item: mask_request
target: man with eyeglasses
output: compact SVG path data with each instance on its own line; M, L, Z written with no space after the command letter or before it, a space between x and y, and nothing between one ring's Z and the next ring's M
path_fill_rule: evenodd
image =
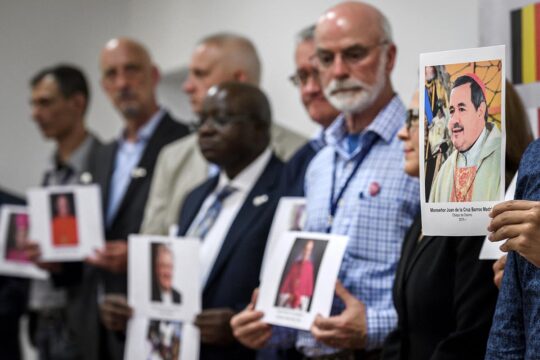
M284 188L286 196L304 196L304 181L305 173L310 162L320 149L324 147L326 143L324 139L324 131L334 120L339 115L339 111L332 106L325 97L320 83L318 70L313 63L313 58L315 55L315 45L314 38L315 24L302 30L297 37L297 44L295 55L296 72L290 78L291 82L299 89L302 102L309 116L313 121L321 126L321 131L316 137L299 149L287 163L284 172Z
M235 335L246 346L256 348L267 346L295 347L305 359L367 359L378 358L385 336L396 326L397 316L393 305L391 290L402 240L419 207L419 182L404 174L402 148L396 134L405 121L405 107L393 91L390 76L395 61L396 51L387 19L373 6L358 2L346 2L329 9L319 19L315 32L316 56L321 81L326 98L343 113L326 130L325 137L329 145L320 151L309 165L305 179L307 219L304 230L348 235L349 241L341 266L331 316L327 318L317 316L309 332L273 327L260 321L263 314L253 310L253 304L249 305L241 324L235 324Z

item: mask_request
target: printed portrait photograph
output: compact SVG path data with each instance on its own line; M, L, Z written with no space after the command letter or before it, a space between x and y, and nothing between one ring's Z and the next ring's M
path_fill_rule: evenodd
M180 322L160 320L149 320L146 339L149 346L148 356L144 359L151 360L180 360L181 339L182 327L182 323Z
M29 226L29 216L25 213L9 213L9 221L5 244L5 259L9 261L28 263L29 261L23 248L28 244Z
M169 245L162 243L151 243L150 246L151 262L150 260L151 272L150 270L151 277L150 281L151 287L151 301L167 305L177 304L178 305L182 303L182 295L180 291L174 287L174 278L175 258L173 250Z
M291 212L290 225L288 229L290 231L301 231L303 228L305 223L306 217L305 204L297 204L292 206Z
M64 193L53 193L49 195L51 219L51 235L52 245L56 247L64 247L77 246L79 242L77 218L74 193L70 192Z
M297 238L294 243L288 256L284 270L281 276L280 284L274 306L300 310L304 312L309 312L311 305L318 274L322 258L326 249L328 241L303 238Z
M502 72L502 60L483 61L431 66L425 66L424 103L425 126L424 130L425 138L424 149L425 189L426 203L494 201L501 200L501 102L503 85Z

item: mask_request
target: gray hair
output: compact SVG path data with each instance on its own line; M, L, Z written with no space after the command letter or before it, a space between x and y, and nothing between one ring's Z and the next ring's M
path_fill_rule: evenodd
M249 78L248 81L256 85L260 84L261 72L261 63L256 49L252 41L245 37L237 34L226 32L219 32L205 37L198 42L198 44L212 44L226 51L225 52L226 59L229 63L239 67L244 70Z
M384 37L383 41L388 41L386 42L392 43L393 42L392 29L389 21L385 15L380 12L380 25L382 33Z
M296 43L297 45L303 42L309 41L313 41L315 36L315 30L316 26L317 25L313 24L301 30L296 36Z

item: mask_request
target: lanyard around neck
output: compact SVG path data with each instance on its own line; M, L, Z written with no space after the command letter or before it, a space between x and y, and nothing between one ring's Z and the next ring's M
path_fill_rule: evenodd
M328 221L326 232L330 233L332 228L334 217L336 213L343 196L351 181L357 172L360 166L371 149L379 137L375 132L367 132L363 137L363 142L361 146L361 149L357 157L354 167L336 196L335 195L338 154L336 150L334 157L331 191Z

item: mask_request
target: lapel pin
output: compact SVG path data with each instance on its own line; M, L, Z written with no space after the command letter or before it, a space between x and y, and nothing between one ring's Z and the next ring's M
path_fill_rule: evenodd
M83 184L89 184L91 183L93 179L92 175L88 172L83 172L80 176L80 182Z
M376 196L380 193L381 187L379 183L374 181L369 186L369 192L372 197Z
M131 177L135 179L136 178L142 178L146 176L147 174L147 172L145 168L139 167L137 167L133 169L131 173Z
M269 198L267 194L265 194L258 196L254 197L253 201L253 205L257 207L267 202Z

